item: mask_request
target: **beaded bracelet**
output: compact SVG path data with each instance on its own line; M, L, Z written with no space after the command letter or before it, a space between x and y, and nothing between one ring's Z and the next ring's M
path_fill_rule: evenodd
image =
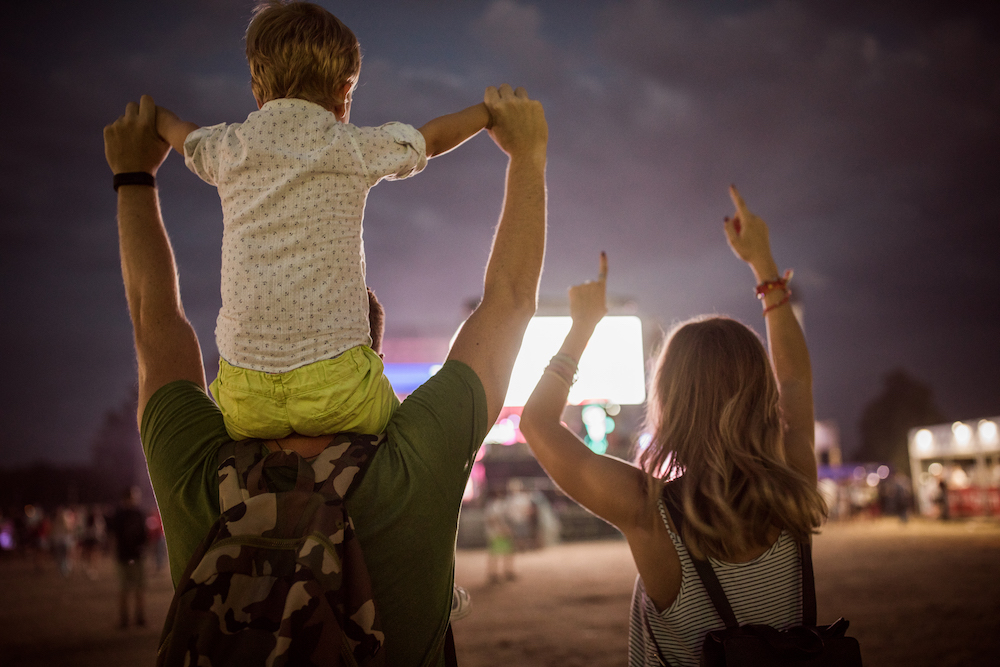
M576 360L564 353L556 353L551 359L545 370L546 373L550 373L560 378L568 387L572 387L577 378L578 365Z
M756 286L755 293L758 299L764 299L767 293L777 289L788 291L787 285L791 281L793 274L793 270L788 268L782 276L772 281L765 281Z

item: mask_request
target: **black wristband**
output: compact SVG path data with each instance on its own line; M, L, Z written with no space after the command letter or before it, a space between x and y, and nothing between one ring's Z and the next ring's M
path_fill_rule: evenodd
M152 187L156 185L155 177L151 174L147 172L127 172L115 174L113 178L113 186L116 193L121 185L144 185Z

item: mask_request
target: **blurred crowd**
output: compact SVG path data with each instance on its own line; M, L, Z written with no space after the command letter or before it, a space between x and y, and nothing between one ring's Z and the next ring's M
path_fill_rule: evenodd
M66 578L76 573L94 579L99 576L99 566L104 559L113 559L113 538L107 526L116 509L113 504L65 505L49 507L29 504L21 508L0 508L0 558L22 558L32 560L38 572L54 566ZM155 508L144 511L147 536L145 553L158 572L166 566L166 551L159 514Z

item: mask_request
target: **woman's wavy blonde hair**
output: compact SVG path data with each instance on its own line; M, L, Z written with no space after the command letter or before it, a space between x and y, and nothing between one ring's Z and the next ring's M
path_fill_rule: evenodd
M647 403L647 427L653 435L651 443L638 457L639 466L649 474L650 501L656 502L665 481L683 475L681 498L685 518L682 539L695 557L709 556L724 560L753 547L767 544L767 532L774 524L787 530L799 542L807 541L825 516L827 509L813 482L786 463L777 383L766 352L758 336L739 322L724 317L701 317L682 323L671 331L659 353Z
M254 94L261 104L275 99L296 98L313 102L329 109L346 101L337 92L348 82L352 91L359 77L361 58L359 42L353 32L329 11L313 3L270 0L257 5L246 33L246 53L251 75L251 86Z

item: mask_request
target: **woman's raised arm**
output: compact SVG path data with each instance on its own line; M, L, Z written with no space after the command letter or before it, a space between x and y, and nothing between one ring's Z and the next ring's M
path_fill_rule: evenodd
M813 481L818 478L814 450L814 420L811 365L804 335L789 303L790 291L787 286L791 273L780 274L771 252L768 229L764 221L749 210L736 188L731 185L730 195L736 209L734 217L725 220L725 233L730 246L735 254L749 265L757 281L757 292L764 306L769 352L779 388L779 402L785 425L785 449L788 463Z
M579 361L596 326L606 313L605 288L607 269L607 257L602 252L598 279L572 287L569 292L572 326L560 350L544 372L523 410L520 427L536 458L551 478L564 492L590 511L628 533L638 520L645 506L645 475L637 468L616 458L596 454L560 421Z

